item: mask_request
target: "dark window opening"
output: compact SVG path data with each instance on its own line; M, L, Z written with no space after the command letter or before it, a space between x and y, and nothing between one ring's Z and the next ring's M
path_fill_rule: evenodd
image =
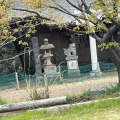
M90 45L89 40L89 35L84 34L82 35L75 35L76 47L77 49L88 48L89 48Z

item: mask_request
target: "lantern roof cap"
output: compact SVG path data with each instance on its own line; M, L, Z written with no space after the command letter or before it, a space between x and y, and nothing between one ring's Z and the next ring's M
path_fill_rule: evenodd
M40 46L40 49L44 49L43 50L47 49L51 49L55 47L53 44L49 44L48 39L46 37L44 40L44 44Z

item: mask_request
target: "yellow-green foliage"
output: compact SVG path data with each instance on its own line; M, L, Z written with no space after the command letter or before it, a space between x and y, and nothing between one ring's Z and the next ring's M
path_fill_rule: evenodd
M41 6L39 5L42 5L45 0L24 0L24 3L27 4L32 7L33 5L33 7L37 7L37 8Z
M98 48L101 48L101 50L107 49L113 46L119 46L119 43L118 42L114 42L104 43L104 42L100 44L99 43Z
M15 2L14 0L9 1L7 0L0 0L0 41L1 39L3 43L4 43L8 42L8 43L16 40L17 39L15 36L16 33L20 32L22 33L21 36L26 36L26 38L30 38L32 36L30 35L36 32L35 28L36 24L39 24L39 21L34 24L35 23L31 22L36 20L36 17L31 17L31 20L24 20L25 24L21 26L21 24L20 26L21 20L13 21L12 25L13 24L17 24L18 27L14 29L13 30L10 26L11 22L10 24L11 19L9 13L9 11L10 9L12 14L13 12L14 14L14 10L12 10L11 10ZM26 42L22 42L22 40L20 40L19 43L20 44L27 46L29 44ZM4 44L2 44L2 46L0 46L1 47L4 46ZM23 31L24 28L24 33Z
M8 13L6 9L6 2L3 2L3 0L0 0L0 41L2 39L6 39L9 34L10 36L9 27L7 26L6 25L8 21Z

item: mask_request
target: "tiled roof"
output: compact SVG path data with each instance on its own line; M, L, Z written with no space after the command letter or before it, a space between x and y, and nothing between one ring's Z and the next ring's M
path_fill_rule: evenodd
M72 6L65 0L54 0L61 5L61 6L70 11L72 10L73 6ZM70 2L76 5L78 5L78 1L77 3L78 0L70 0ZM86 0L87 5L88 5L94 1L92 0ZM79 1L80 1L81 0L79 0ZM75 9L75 8L74 7L74 9Z
M73 10L74 8L65 0L56 0L59 4L71 12L75 12ZM24 9L25 7L25 9L28 7L23 4L23 0L15 0L17 1L15 6L16 8L20 8ZM17 11L16 13L16 17L25 17L25 13L24 15L23 12ZM64 14L64 18L67 22L68 21L72 20L72 17L70 20L70 17L68 17L65 15ZM77 0L70 0L72 3L77 5L77 3L78 5ZM94 1L92 0L86 0L86 1L88 5ZM54 14L57 13L59 12L54 12ZM45 16L45 11L44 14ZM61 14L63 14L62 12ZM14 15L13 14L13 16L14 16Z
M71 12L71 13L74 13L76 9L72 6L66 0L56 0L58 4L59 3L64 8ZM70 22L74 20L75 19L69 16L68 16L65 14L65 15L63 13L60 13L63 14L62 16L64 16L64 19L65 21ZM78 2L77 2L78 0L70 0L71 3L75 4L77 6L78 5ZM93 3L93 0L86 0L87 5L90 5L90 3ZM79 0L80 1L80 0Z
M70 6L66 0L55 0L59 2L58 3L62 5L64 7ZM71 3L72 1L72 3L77 5L78 4L77 0L70 0ZM88 5L94 1L92 0L86 0L86 2Z

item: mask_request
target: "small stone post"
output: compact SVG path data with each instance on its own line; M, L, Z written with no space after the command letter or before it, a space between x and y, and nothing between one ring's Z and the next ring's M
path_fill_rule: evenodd
M17 89L21 88L19 86L19 84L18 75L16 71L15 74L15 76L17 85Z
M46 98L49 98L49 94L48 83L47 75L45 73L44 76L45 89Z

